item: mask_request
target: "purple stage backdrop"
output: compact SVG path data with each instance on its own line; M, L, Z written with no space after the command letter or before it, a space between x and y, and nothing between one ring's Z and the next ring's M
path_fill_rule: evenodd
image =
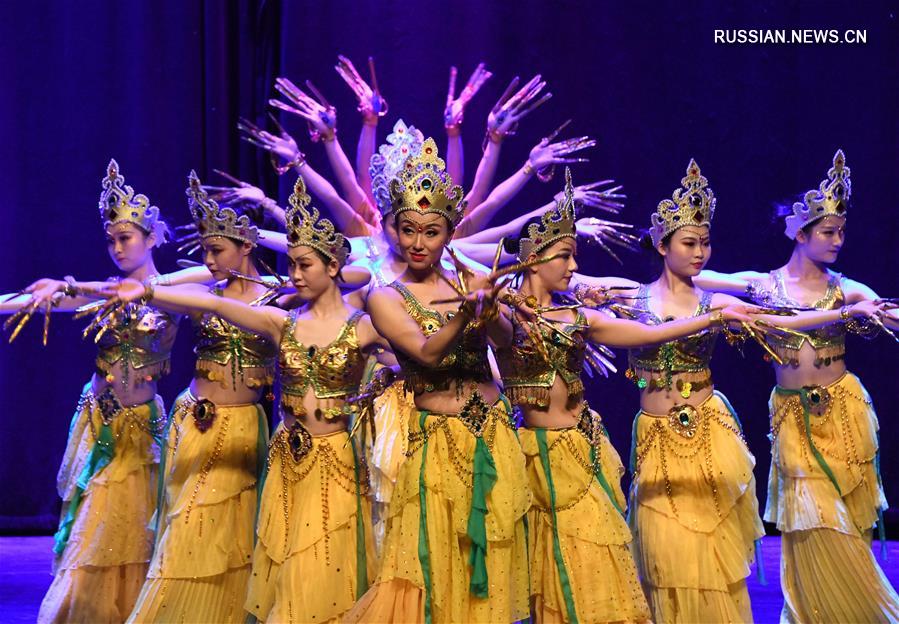
M530 147L565 119L573 118L570 134L591 134L600 140L588 163L574 167L576 184L613 176L625 185L629 200L623 219L645 226L654 207L678 185L690 158L695 156L718 199L710 269L771 269L785 262L791 246L772 216L772 205L818 185L839 146L846 151L854 192L848 239L835 268L887 295L899 296L896 201L899 196L899 44L895 2L847 3L761 0L733 8L710 0L702 2L402 2L333 0L313 2L164 0L141 2L32 0L0 7L0 205L0 292L15 291L42 275L100 278L112 274L96 207L108 158L116 157L129 184L149 196L172 225L188 220L183 188L190 168L214 183L213 168L222 168L285 198L291 175L278 182L263 154L239 141L235 126L239 115L264 123L275 75L313 81L338 108L340 137L352 159L360 125L353 96L333 70L338 52L349 56L362 69L369 54L376 58L380 88L392 107L378 130L381 140L400 116L446 143L441 118L450 64L460 67L460 83L482 59L494 75L466 112L464 128L467 185L471 184L489 109L513 75L543 74L554 96L504 144L497 182L523 164ZM0 531L47 531L55 527L58 511L55 475L78 394L93 369L93 345L80 339L81 324L61 316L53 322L49 347L40 347L40 322L33 322L13 345L0 344ZM766 404L774 376L752 345L744 359L721 343L714 366L716 383L737 409L756 457L760 500L764 500L769 459ZM890 453L899 437L895 418L899 346L882 337L870 342L849 338L849 365L866 384L881 414L884 483L889 497L899 501L899 459ZM637 391L620 376L588 383L588 393L623 457L629 456L631 420L637 408ZM864 32L866 43L715 43L715 31L729 29L805 29ZM578 258L588 273L654 278L650 259L631 253L622 267L590 249ZM192 363L190 331L185 323L176 349L173 372L160 386L168 405L189 379ZM504 219L548 201L560 187L559 177L547 186L534 181L500 215ZM317 170L329 172L321 147L310 143L304 124L288 118L285 123ZM161 270L175 269L176 250L170 245L156 259Z

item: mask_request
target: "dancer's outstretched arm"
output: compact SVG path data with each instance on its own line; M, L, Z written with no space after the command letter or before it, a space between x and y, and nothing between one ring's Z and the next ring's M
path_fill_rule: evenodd
M554 166L552 165L579 162L586 162L586 158L568 158L567 155L595 145L595 141L586 136L554 143L548 143L545 138L533 148L526 163L514 174L498 185L480 205L469 211L456 229L456 236L463 238L476 232L485 226L493 216L517 194L531 178L537 170Z

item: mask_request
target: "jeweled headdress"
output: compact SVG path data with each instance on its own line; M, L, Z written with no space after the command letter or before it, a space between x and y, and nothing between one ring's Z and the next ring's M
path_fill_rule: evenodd
M107 175L102 181L103 190L100 195L99 206L100 213L104 228L124 222L132 223L148 233L155 233L157 237L156 246L162 245L166 240L165 236L168 231L167 225L161 220L158 207L150 205L149 199L144 194L136 194L131 186L125 184L125 177L121 175L118 163L112 158L107 166Z
M186 190L190 212L196 228L196 237L200 239L216 236L221 236L256 244L258 237L258 228L251 223L249 216L245 215L238 216L234 210L228 207L220 208L216 201L209 198L194 170L188 176L189 185Z
M520 239L518 259L523 262L532 254L536 254L563 238L577 238L574 194L571 177L570 169L566 166L564 196L556 203L555 207L545 212L542 217L540 222L530 224L527 230L527 237Z
M389 213L392 207L389 188L389 182L402 168L407 158L411 155L418 154L424 141L423 134L413 126L407 126L402 120L398 120L393 128L393 132L387 136L387 142L379 147L378 152L371 157L369 172L372 182L372 191L376 203L381 214L385 215Z
M420 154L409 156L403 167L390 182L389 189L392 209L392 213L397 216L406 211L413 211L423 214L438 214L446 218L452 227L457 226L464 216L465 205L462 187L454 184L451 176L447 173L444 161L438 157L438 151L434 138L428 138L422 145Z
M335 260L341 268L345 265L349 252L345 244L346 238L336 230L332 222L326 218L320 218L320 214L317 208L311 206L311 211L307 208L311 202L311 198L306 192L306 187L303 179L300 175L295 184L293 192L288 200L290 206L286 212L287 239L289 247L309 246L319 251L329 258Z
M710 226L715 210L716 200L706 178L701 175L700 169L694 159L691 159L686 171L686 175L681 181L681 187L673 192L671 200L666 199L659 203L657 209L652 215L650 233L653 245L657 246L665 237L680 228L688 225L699 226Z
M850 169L845 166L845 156L842 150L838 149L833 158L833 166L828 172L828 178L821 182L818 189L811 190L806 193L802 202L794 202L793 207L793 213L785 218L785 234L791 239L795 239L800 229L812 222L826 216L846 216L851 195Z

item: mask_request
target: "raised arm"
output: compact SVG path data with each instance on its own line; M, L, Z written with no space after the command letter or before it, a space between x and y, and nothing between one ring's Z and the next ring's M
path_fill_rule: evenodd
M334 68L353 91L359 103L357 108L361 114L363 123L357 148L356 163L356 180L365 193L370 205L375 205L375 201L372 193L369 167L371 156L374 154L377 140L377 127L379 118L387 114L388 104L380 94L374 69L374 61L372 57L368 58L371 80L371 86L363 80L351 61L342 55L338 55L338 63Z
M585 158L566 158L570 154L595 145L595 141L584 136L555 143L549 143L549 138L545 138L532 149L526 163L514 174L498 185L482 203L467 214L456 229L456 236L466 237L486 226L490 219L517 194L538 170L550 168L557 164L580 162L586 162Z
M537 75L516 91L519 79L516 75L488 115L487 129L483 145L483 154L477 170L473 184L466 198L470 210L483 203L492 186L503 142L506 137L514 135L521 119L553 96L550 92L537 99L546 83Z
M465 86L456 99L455 92L458 69L454 66L450 68L449 84L444 115L444 125L447 133L446 170L456 184L464 185L464 163L461 133L461 127L466 106L485 82L491 77L492 73L485 69L485 64L482 62L476 67Z
M364 222L374 227L379 223L379 216L370 203L364 191L357 180L352 166L337 138L337 110L307 81L307 86L316 96L318 100L312 98L286 78L277 78L275 87L289 100L290 104L274 99L269 100L270 105L305 119L309 126L312 141L322 141L330 164L348 204L359 212Z
M282 131L279 137L261 129L243 119L238 125L244 140L279 157L286 162L285 168L294 168L304 179L308 190L319 198L328 209L342 232L349 235L369 235L380 230L380 225L376 228L368 224L363 217L351 208L349 204L339 196L333 186L306 162L295 141L290 135ZM278 171L284 171L284 166Z

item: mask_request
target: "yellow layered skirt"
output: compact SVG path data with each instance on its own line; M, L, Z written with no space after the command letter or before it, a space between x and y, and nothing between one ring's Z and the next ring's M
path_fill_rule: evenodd
M123 409L105 426L102 413L88 383L84 389L71 425L66 450L57 478L58 492L63 501L61 528L56 538L56 550L60 551L54 563L55 577L40 607L38 622L104 623L124 621L132 610L145 577L153 543L153 534L148 525L155 509L159 447L154 437L160 434L165 418L162 402L158 396L151 402ZM97 463L97 452L108 452L107 459Z
M528 616L528 575L524 517L531 502L523 453L511 423L508 407L501 401L491 407L479 429L460 417L415 411L409 419L409 449L398 475L387 518L387 532L378 575L374 584L347 616L349 622L511 622ZM478 547L469 536L470 521L482 517L486 550L485 560L477 558ZM496 477L491 488L481 489L486 446ZM478 591L483 597L472 594L473 569L486 573L473 575L487 585ZM481 498L483 494L485 508L471 509ZM476 477L473 473L473 466L479 466Z
M359 461L346 431L306 439L309 443L294 455L290 450L289 432L281 423L273 436L269 458L269 467L261 501L252 571L245 608L260 621L296 623L315 622L336 622L350 608L367 588L376 566L372 536L367 471L363 462Z
M878 421L868 394L856 376L847 373L817 394L774 388L770 401L772 436L772 458L765 519L776 523L782 534L781 583L785 599L783 620L797 622L899 622L899 598L874 558L870 548L871 530L886 503L876 465L878 450Z
M167 444L162 467L164 478L164 500L160 506L160 524L155 548L145 584L129 622L244 622L246 615L243 608L251 566L257 498L257 473L264 463L267 438L267 424L264 412L259 405L217 405L215 419L205 432L199 429L192 413L196 399L187 390L177 399L168 423Z
M745 579L750 573L754 541L765 533L758 512L753 473L755 462L744 441L736 415L722 394L716 392L696 408L697 414L685 424L668 416L639 412L634 425L634 447L632 453L631 527L634 535L635 557L655 621L668 623L693 622L751 622L752 616Z
M376 435L371 445L369 464L371 468L371 492L373 500L372 516L374 524L374 534L376 546L379 552L385 536L388 510L401 465L405 459L408 440L408 426L410 415L416 411L413 393L406 392L403 380L397 380L381 395L376 398L374 404L374 418Z
M623 514L625 498L619 484L624 470L620 458L599 422L599 416L593 412L594 428L583 432L576 427L561 429L523 429L519 432L534 500L528 515L532 610L537 622L646 622L650 615L630 549L631 534Z

